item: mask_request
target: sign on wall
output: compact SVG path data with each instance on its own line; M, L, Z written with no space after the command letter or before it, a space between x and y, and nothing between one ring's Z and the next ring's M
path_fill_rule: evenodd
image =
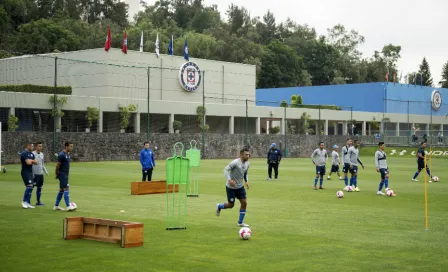
M195 63L191 62L188 62L183 64L180 68L179 73L179 82L182 88L190 92L197 90L200 85L202 77L200 69Z
M432 92L431 99L432 108L437 111L438 110L439 110L442 104L442 97L440 92L436 90L435 90Z
M390 153L390 155L407 156L417 157L416 156L416 151L414 150L410 152L407 151L409 150L391 150ZM448 156L448 151L444 150L434 150L432 151L425 151L425 154L429 156L429 155L436 156Z

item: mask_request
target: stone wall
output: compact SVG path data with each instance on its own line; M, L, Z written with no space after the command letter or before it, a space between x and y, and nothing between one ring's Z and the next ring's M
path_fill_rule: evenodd
M68 140L74 144L72 155L72 161L105 161L114 160L118 161L137 160L144 141L146 141L146 134L118 133L56 133L56 153L64 149L64 142ZM52 147L53 141L53 133L2 132L3 164L20 163L18 153L23 150L25 141L39 142L43 143L47 161L54 161L54 156L48 155L53 153ZM205 149L204 158L208 159L229 158L237 157L241 148L245 146L245 135L217 134L205 134ZM344 145L347 136L286 135L286 145L288 149L288 157L308 157L318 145L319 141L324 141L329 152L333 144ZM197 148L202 150L202 134L151 134L150 144L157 159L165 159L172 156L174 143L181 142L185 145L184 151L190 148L190 141L194 139L197 143ZM263 134L261 135L249 135L249 142L251 149L251 157L265 157L270 144L274 141L283 151L285 146L285 135L269 135Z

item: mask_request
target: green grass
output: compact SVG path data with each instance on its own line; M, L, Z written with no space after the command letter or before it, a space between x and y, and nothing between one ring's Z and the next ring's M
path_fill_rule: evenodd
M391 169L390 187L397 193L397 197L376 196L378 177L373 164L373 157L362 157L367 169L361 170L358 185L362 192L346 193L342 200L335 197L336 192L344 183L336 179L325 181L326 190L313 191L314 168L309 159L284 159L280 167L280 180L267 182L265 159L253 159L249 174L251 188L248 193L248 206L246 220L253 232L252 240L246 241L238 240L237 209L223 210L220 217L215 217L215 204L226 200L223 173L223 168L230 160L205 160L201 166L200 198L188 200L187 231L166 231L165 195L130 196L130 181L140 179L139 162L115 162L71 163L71 199L77 203L78 209L75 213L57 212L52 210L58 186L53 174L46 178L42 199L46 206L25 210L20 207L24 186L21 182L18 165L9 165L7 174L0 174L0 253L1 271L240 271L447 271L448 262L444 254L448 252L447 203L448 191L446 160L434 159L432 165L435 174L440 177L440 183L428 183L429 215L429 231L425 231L423 182L409 181L416 168L415 159L394 157L387 160ZM123 249L117 245L86 240L62 240L63 217L75 215L144 222L144 247ZM163 179L165 169L163 161L159 161L153 179ZM46 167L53 172L54 164Z

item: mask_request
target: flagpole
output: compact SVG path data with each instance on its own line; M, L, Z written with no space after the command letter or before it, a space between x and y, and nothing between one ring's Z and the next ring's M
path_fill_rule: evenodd
M147 72L147 117L147 140L149 143L150 139L150 68L148 65Z

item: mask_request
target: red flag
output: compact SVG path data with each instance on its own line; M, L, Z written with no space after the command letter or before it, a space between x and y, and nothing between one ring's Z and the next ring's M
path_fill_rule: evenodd
M108 51L111 47L111 43L112 39L110 31L110 25L108 28L106 40L105 45L105 51Z
M126 55L127 53L127 38L126 29L124 32L124 37L122 43L122 50Z
M389 73L388 71L385 77L387 83L389 80Z
M393 80L394 84L396 81L396 73L394 73Z

